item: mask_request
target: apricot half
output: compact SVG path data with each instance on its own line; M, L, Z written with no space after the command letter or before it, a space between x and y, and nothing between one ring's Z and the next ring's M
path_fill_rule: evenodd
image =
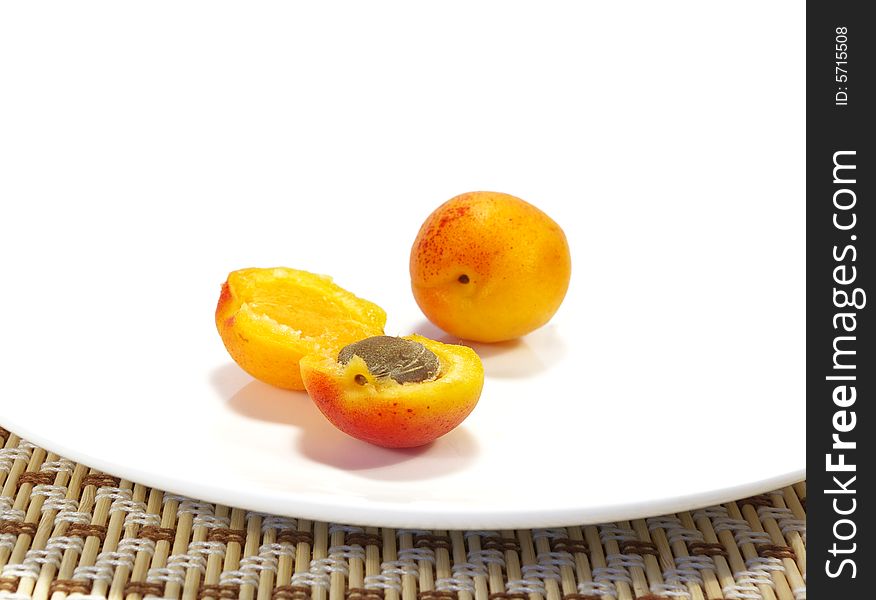
M412 246L409 263L412 291L422 311L434 324L457 337L480 342L495 342L513 339L531 332L549 321L562 303L570 281L571 263L569 247L563 229L545 213L520 198L498 192L472 192L454 197L436 209L424 222Z
M215 314L217 328L228 352L241 367L255 378L281 388L297 390L304 390L298 363L303 356L312 354L335 355L344 346L361 339L382 334L386 319L385 311L375 304L360 298L335 284L330 277L288 268L251 268L231 272L222 287Z
M483 366L477 354L468 347L442 343L417 335L401 338L380 337L362 341L344 349L336 356L313 355L302 358L300 365L305 388L320 410L333 425L351 436L376 445L395 448L413 447L426 444L451 431L470 414L480 397L484 380Z

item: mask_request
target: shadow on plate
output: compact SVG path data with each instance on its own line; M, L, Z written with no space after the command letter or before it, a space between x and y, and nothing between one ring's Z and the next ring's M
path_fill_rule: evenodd
M481 358L486 376L500 378L525 378L533 376L548 369L567 353L567 348L555 327L549 324L523 338L491 344L463 341L451 336L428 321L424 320L414 328L414 332L429 338L445 343L457 344L462 343L474 349Z
M213 377L214 384L233 412L246 418L295 427L301 430L301 434L295 439L293 451L317 462L375 480L402 481L430 479L462 469L473 460L479 450L474 436L463 425L432 443L418 448L406 449L388 449L375 446L348 436L331 425L304 392L282 390L258 381L251 380L228 395L226 394L240 379L224 367L216 370ZM242 373L234 364L227 367Z

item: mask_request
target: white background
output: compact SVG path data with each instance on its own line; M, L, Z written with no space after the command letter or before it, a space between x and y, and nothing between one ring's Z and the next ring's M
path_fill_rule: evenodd
M0 422L66 455L153 484L216 500L297 515L384 524L523 526L659 512L720 500L802 477L804 330L804 7L802 2L435 3L429 7L399 3L147 3L112 3L5 4L0 10L0 309L2 313ZM420 453L391 454L358 445L329 429L304 398L259 387L229 362L211 320L220 282L236 267L285 265L332 275L340 284L386 308L389 333L442 335L425 323L408 291L407 254L420 223L443 200L475 188L505 191L534 202L565 228L573 252L573 278L568 298L549 327L509 347L479 347L489 378L479 407L459 431ZM545 496L544 480L560 493ZM352 465L347 455L372 457Z

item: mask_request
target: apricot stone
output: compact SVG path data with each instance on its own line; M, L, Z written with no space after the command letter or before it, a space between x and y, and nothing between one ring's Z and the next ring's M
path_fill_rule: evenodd
M399 383L420 382L433 379L437 376L440 365L436 355L420 343L402 338L387 336L375 336L346 346L338 355L338 362L345 365L355 356L362 357L370 373L376 377L389 377Z

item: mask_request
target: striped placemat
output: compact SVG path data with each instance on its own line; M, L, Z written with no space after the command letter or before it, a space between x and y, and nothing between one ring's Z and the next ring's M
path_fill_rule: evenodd
M0 428L0 598L232 598L342 600L648 600L727 598L797 600L805 599L805 482L769 493L695 511L622 522L543 529L448 531L363 527L262 514L178 496L101 473L48 452Z

